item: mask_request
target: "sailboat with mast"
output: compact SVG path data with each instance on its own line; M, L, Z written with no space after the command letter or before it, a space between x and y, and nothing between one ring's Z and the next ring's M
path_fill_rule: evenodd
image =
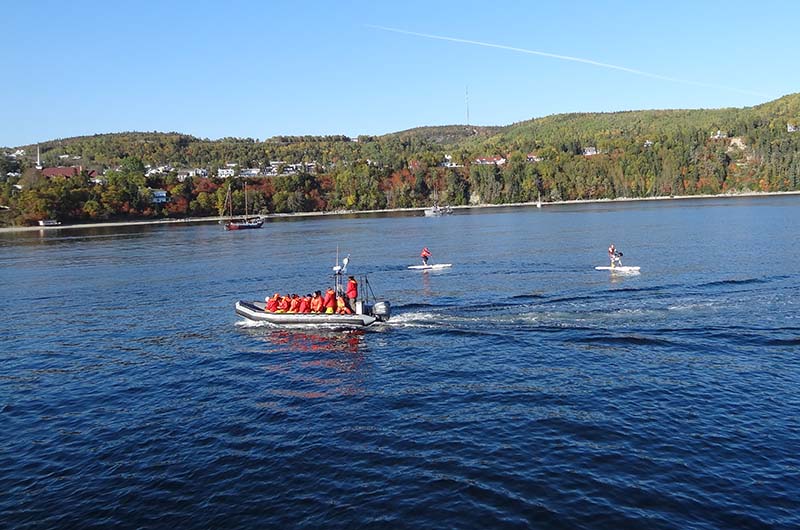
M264 220L260 216L250 217L248 213L247 185L245 181L244 185L245 199L245 212L244 217L234 218L233 214L232 193L232 186L229 186L227 191L225 208L228 212L229 218L224 225L225 230L231 231L232 230L255 229L263 227Z

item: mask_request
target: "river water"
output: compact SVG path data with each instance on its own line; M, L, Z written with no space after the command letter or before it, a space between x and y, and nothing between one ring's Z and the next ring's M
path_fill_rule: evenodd
M147 226L0 235L0 527L361 528L798 528L800 520L800 197L766 197L459 211L444 218L398 215L274 220L261 230L227 233L217 224ZM236 299L261 299L275 291L305 293L328 286L337 246L355 274L367 273L376 296L392 301L392 321L362 332L277 328L245 324L232 310ZM611 241L623 252L625 265L641 265L641 275L621 275L598 271ZM432 272L412 271L422 245L431 248L434 262L454 264L451 269Z

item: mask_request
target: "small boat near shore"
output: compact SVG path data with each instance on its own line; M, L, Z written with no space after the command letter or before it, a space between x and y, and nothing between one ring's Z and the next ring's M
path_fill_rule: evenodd
M445 215L450 215L454 212L450 206L439 206L436 204L429 208L424 208L424 215L427 217L437 217Z
M453 214L453 209L448 205L440 206L438 200L438 192L434 189L433 198L433 203L432 207L424 208L424 217L438 217Z
M224 225L225 230L232 230L255 229L263 227L264 220L259 217L257 218L233 219L226 222Z
M224 223L224 230L229 231L251 229L258 229L262 227L265 221L259 216L252 217L247 214L248 205L247 192L247 186L245 182L244 186L245 200L245 215L241 218L233 218L233 204L231 191L231 187L229 186L226 196L226 208L228 211L230 216L229 220Z

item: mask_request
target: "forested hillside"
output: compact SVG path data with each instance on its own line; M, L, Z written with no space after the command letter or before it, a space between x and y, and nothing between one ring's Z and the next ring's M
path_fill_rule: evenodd
M248 182L249 209L265 213L430 206L435 190L440 202L454 205L559 200L721 193L725 192L798 190L800 185L800 94L793 94L755 107L705 110L661 110L555 115L502 127L451 126L419 128L381 136L363 136L353 139L343 136L278 136L261 141L247 138L202 139L179 133L115 133L55 140L35 145L6 148L0 162L0 223L29 224L46 217L67 222L116 219L221 215L227 189L232 186L235 210L244 210L243 180ZM158 190L167 190L167 203L153 202ZM217 170L231 170L242 178L220 178ZM47 170L58 166L75 168L71 172ZM42 170L35 167L38 146Z

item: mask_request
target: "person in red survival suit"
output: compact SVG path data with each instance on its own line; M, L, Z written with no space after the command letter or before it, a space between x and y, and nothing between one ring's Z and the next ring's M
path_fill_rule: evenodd
M342 295L336 297L336 314L352 314L352 311L348 308L344 298Z
M349 276L345 294L347 299L348 306L351 312L355 312L356 305L356 301L358 297L358 286L357 282L353 276Z
M284 313L289 310L291 301L291 297L287 295L280 298L278 302L276 312L280 313Z
M276 312L277 308L280 297L279 293L275 293L272 297L268 298L266 303L265 310L269 312Z
M329 287L326 291L325 296L323 302L324 312L327 314L332 314L335 312L336 304L335 293L333 289Z
M310 313L310 305L311 295L309 294L299 300L300 301L298 309L298 313Z
M420 256L422 259L423 265L427 265L428 263L428 258L432 256L432 255L428 248L424 247L421 251Z
M290 303L290 307L288 311L288 313L297 313L300 303L300 299L298 295L296 294L292 294L292 298Z
M318 289L314 294L311 300L310 305L311 312L316 313L321 313L323 310L323 300L321 292Z

